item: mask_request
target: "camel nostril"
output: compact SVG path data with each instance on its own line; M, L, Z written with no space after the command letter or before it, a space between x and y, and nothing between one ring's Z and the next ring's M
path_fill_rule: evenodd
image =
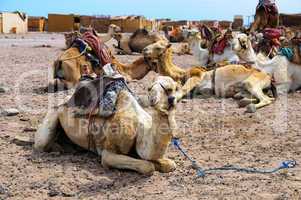
M173 106L175 103L175 97L173 96L169 96L168 98L168 102L169 106Z

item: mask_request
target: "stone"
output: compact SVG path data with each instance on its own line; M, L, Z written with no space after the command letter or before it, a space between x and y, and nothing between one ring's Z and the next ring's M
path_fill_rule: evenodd
M9 88L5 86L0 85L0 93L7 93L9 90Z
M15 116L19 114L19 110L12 108L8 108L10 109L4 109L1 111L0 112L0 116Z
M25 132L35 132L38 130L35 128L31 127L27 127L22 130Z
M18 144L16 145L23 146L32 145L34 143L32 138L28 135L18 135L13 139L13 143Z
M249 113L255 113L256 111L257 110L255 105L253 104L251 104L247 106L247 108L246 112Z

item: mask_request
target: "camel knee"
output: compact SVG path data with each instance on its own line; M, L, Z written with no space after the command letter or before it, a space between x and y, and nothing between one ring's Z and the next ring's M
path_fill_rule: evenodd
M35 134L34 143L34 149L38 151L47 151L54 140L56 136L56 129L59 122L58 116L58 112L51 112L47 114L42 123Z

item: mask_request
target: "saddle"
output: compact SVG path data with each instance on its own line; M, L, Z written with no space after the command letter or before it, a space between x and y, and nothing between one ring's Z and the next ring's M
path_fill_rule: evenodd
M213 45L211 51L212 53L221 55L222 54L223 54L225 49L228 45L228 42L226 38L224 37L220 40L216 40Z
M66 107L76 107L87 110L87 114L98 105L100 99L103 95L107 87L112 83L117 80L123 78L116 78L104 76L104 77L97 78L93 80L85 80L80 82L71 98L65 104Z

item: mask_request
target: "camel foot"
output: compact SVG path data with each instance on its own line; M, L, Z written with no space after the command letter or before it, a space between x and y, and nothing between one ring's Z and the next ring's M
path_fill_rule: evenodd
M252 99L244 98L240 100L239 103L239 107L242 108L240 107L245 107L249 105L250 104L258 102L257 101L257 99Z
M154 161L156 171L158 171L164 173L168 173L174 171L176 169L176 165L174 161L169 159L167 159L163 158L165 159L160 159L156 161Z
M257 109L255 104L249 104L247 107L247 108L246 112L249 113L255 113Z

